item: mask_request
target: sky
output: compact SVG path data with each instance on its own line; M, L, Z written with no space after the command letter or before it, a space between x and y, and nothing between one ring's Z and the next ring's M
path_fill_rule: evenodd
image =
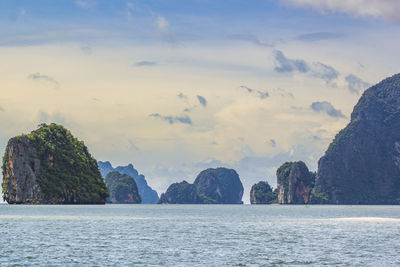
M222 1L200 0L117 0L113 1L99 0L18 0L2 0L0 4L0 150L4 151L10 137L35 130L38 124L55 122L63 125L84 142L97 160L110 161L114 166L132 163L158 193L164 192L171 183L185 180L192 183L202 169L221 166L233 168L238 172L245 189L243 200L249 203L249 190L254 183L263 180L276 187L276 169L286 161L304 161L312 172L316 170L318 161L338 131L348 124L353 107L366 88L399 71L400 54L397 50L400 44L400 2L396 0L276 0L230 0Z

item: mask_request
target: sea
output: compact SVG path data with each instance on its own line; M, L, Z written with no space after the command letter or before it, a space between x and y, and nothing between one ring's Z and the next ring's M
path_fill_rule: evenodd
M81 205L14 205L0 204L0 266L400 266L400 206L266 205Z

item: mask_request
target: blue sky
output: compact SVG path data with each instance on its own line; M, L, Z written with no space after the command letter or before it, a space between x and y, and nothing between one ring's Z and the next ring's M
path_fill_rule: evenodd
M284 162L290 160L304 160L312 171L335 134L349 122L351 111L364 90L384 78L398 72L400 3L392 0L381 1L371 0L337 1L307 0L203 1L98 1L94 0L58 1L6 1L0 1L0 78L2 82L0 98L0 149L4 149L10 137L33 130L40 122L56 122L64 125L87 144L93 155L99 160L109 160L115 165L132 163L161 194L170 183L184 180L193 181L197 173L206 167L227 166L237 170L245 186L244 201L248 202L248 192L252 184L264 179L276 186L275 170Z

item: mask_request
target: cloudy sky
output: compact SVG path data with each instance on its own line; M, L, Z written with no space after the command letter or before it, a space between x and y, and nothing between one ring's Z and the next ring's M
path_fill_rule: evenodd
M159 193L164 192L170 183L185 180L192 182L199 171L207 167L226 166L236 169L245 185L244 201L248 202L250 186L261 180L267 180L271 185L276 186L275 170L285 161L304 160L311 170L316 170L317 162L337 132L348 123L353 106L367 87L399 71L400 54L397 50L400 44L400 2L396 0L280 0L228 0L224 1L204 0L115 0L59 0L17 1L5 0L0 2L0 148L3 152L9 138L33 130L42 122L56 122L64 125L85 143L97 160L109 160L114 165L133 163Z

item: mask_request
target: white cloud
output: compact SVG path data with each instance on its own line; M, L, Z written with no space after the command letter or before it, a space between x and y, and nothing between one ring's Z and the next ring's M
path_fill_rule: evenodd
M368 16L372 17L381 18L393 22L400 22L400 1L396 0L349 0L345 1L335 0L280 0L284 3L298 7L305 7L314 9L322 13L333 12L344 13L356 17Z
M158 16L156 22L157 28L160 30L166 30L168 28L169 24L167 20L162 16Z

